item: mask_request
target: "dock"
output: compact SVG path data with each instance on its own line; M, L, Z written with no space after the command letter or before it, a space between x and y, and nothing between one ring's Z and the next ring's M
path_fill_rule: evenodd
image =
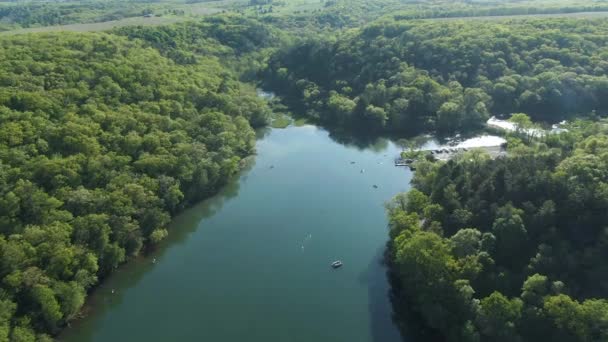
M395 166L409 166L416 161L412 159L408 159L396 158L394 162L395 164Z
M421 150L425 156L432 156L435 160L442 161L447 161L462 152L466 152L472 149L481 149L485 151L489 154L492 159L496 158L507 154L504 148L500 146L480 146L478 147L439 147L435 149L427 150ZM394 161L395 166L406 166L411 168L416 161L417 160L411 159L396 158Z

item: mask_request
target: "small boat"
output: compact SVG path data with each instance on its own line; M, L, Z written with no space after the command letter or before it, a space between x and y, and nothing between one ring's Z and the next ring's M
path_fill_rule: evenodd
M374 184L373 187L373 188L377 189L378 187L378 186Z
M356 162L355 161L351 161L350 164L355 164Z
M364 173L364 169L361 169L360 173Z
M340 260L336 260L338 261L335 261L331 263L331 267L335 269L341 267L343 265L341 261Z

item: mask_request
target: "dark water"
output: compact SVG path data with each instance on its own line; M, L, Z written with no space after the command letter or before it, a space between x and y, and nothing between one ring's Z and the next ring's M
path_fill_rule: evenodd
M236 178L217 196L185 212L173 221L168 241L154 255L137 260L123 268L103 284L90 299L88 317L75 323L61 336L61 341L171 341L252 342L292 341L313 342L390 342L402 340L392 321L387 279L381 259L387 237L384 203L397 193L409 189L410 171L391 165L400 148L386 140L377 140L367 147L337 143L325 131L311 126L268 131L258 142L255 164ZM345 262L342 268L333 271L328 265L337 258Z

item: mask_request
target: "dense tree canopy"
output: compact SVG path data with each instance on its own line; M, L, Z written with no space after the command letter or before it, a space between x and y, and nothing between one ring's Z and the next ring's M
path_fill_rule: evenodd
M436 163L421 161L413 181L414 189L395 198L389 207L392 264L403 289L400 293L422 317L429 327L438 331L450 341L536 341L543 339L554 341L605 341L608 337L608 281L605 262L607 256L606 239L608 220L608 176L604 171L608 150L605 123L576 122L565 134L548 136L525 145L516 138L510 138L509 155L493 160L479 151L470 151L453 160Z
M182 23L169 26L151 27L126 27L115 30L116 34L127 36L131 39L142 39L146 44L155 48L178 64L191 64L199 62L198 58L207 58L214 55L225 61L224 65L235 70L244 79L252 80L255 76L255 72L261 68L266 58L274 49L288 41L288 36L276 28L254 19L238 15L224 15L226 16L210 17L203 21Z
M445 132L470 129L481 126L491 113L525 112L535 120L558 121L573 115L607 110L608 80L606 73L607 37L604 33L608 28L605 20L543 19L500 21L405 21L391 16L333 38L306 40L273 56L266 72L268 85L284 95L308 116L331 125L361 124L382 131L416 132L422 129L435 129Z
M256 18L232 14L164 27L128 27L100 34L66 33L0 37L0 341L45 341L78 314L88 291L123 262L166 237L169 218L187 205L212 194L238 169L241 159L254 151L254 127L266 125L270 113L266 103L256 97L253 86L238 81L255 77L284 98L296 110L321 123L343 127L363 126L368 131L408 134L432 129L445 133L480 128L491 114L523 112L536 121L556 121L588 113L604 114L608 108L608 23L604 20L544 19L497 21L430 21L409 19L539 12L531 2L496 7L493 1L460 2L372 1L328 0L316 12L283 15L265 10ZM429 326L454 341L604 341L608 339L608 268L601 262L607 257L608 227L608 145L603 124L578 123L561 136L510 138L509 156L495 160L475 150L447 163L419 163L411 192L397 196L389 208L392 265L412 306ZM7 25L29 26L100 20L123 1L91 4L59 3L0 4L0 30ZM546 12L571 12L602 9L604 5L583 3L575 9L557 5ZM141 15L149 4L126 1L120 15ZM278 2L247 2L247 6L279 6ZM392 9L403 10L371 22Z
M75 34L61 33L0 38L0 225L0 341L31 341L44 338L43 333L53 333L77 314L84 301L86 291L128 258L139 253L144 246L158 243L167 233L166 229L170 216L189 203L213 194L239 167L239 160L253 152L255 136L250 124L263 125L269 110L252 89L241 84L213 57L201 57L187 65L179 65L140 42L110 34ZM215 42L217 49L226 49Z

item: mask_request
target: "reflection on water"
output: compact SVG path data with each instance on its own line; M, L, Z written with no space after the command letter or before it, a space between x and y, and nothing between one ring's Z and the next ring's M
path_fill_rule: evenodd
M360 150L369 149L376 152L382 151L386 149L390 140L383 136L376 134L372 134L361 131L361 132L346 131L337 129L333 129L329 131L329 136L333 141L346 146L355 147Z
M401 288L398 276L389 270L387 274L390 289L389 293L392 310L392 320L399 330L404 341L437 342L445 342L445 339L437 332L429 329L423 318L417 313L411 310L412 304L406 301L406 296L401 294Z
M256 129L256 136L257 140L261 140L265 138L272 132L273 128L267 126L265 127L264 127Z
M199 223L206 218L214 215L221 209L225 202L237 196L239 191L240 184L239 180L246 181L248 172L255 166L255 159L251 158L248 162L243 164L243 169L228 181L217 194L185 210L174 218L168 227L169 233L168 237L152 250L148 251L146 255L140 256L130 261L118 269L109 277L103 280L99 286L87 297L87 301L82 310L83 317L94 315L103 315L121 304L124 296L128 289L136 287L140 280L162 261L164 255L170 248L174 248L185 242L192 233L199 227ZM79 340L70 336L77 333L80 327L86 320L81 319L72 323L62 334L58 339L63 340Z
M394 315L391 302L385 299L390 296L391 291L388 281L388 272L385 262L385 257L386 247L382 246L378 250L375 256L371 261L365 273L362 274L360 280L368 286L369 291L369 310L371 314L370 324L373 342L384 342L388 340L395 341L400 340L407 341L415 341L418 339L413 339L411 335L404 331L394 329L395 322L393 321Z

